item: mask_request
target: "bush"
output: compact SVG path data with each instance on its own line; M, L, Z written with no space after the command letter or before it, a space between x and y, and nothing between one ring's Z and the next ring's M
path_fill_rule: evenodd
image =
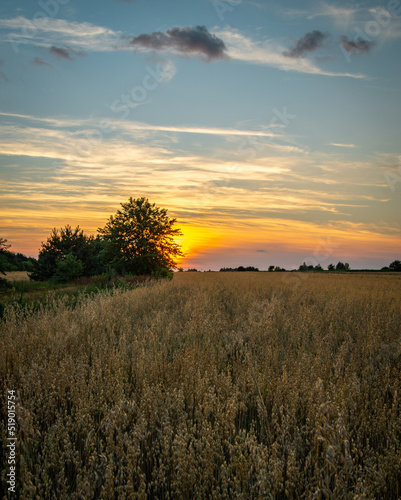
M173 279L173 271L170 270L166 268L161 268L151 273L151 276L157 278L166 278L170 280Z
M53 278L56 283L64 283L72 281L82 276L84 269L82 261L76 258L73 254L69 253L63 260L59 260L56 265L56 271Z
M78 225L74 230L68 225L59 230L54 229L40 250L38 260L35 264L33 271L30 275L31 279L37 281L45 281L52 278L59 279L59 275L56 277L58 262L65 259L68 254L74 255L83 264L83 269L80 275L87 276L92 276L100 274L104 271L103 258L103 244L101 240L92 236L87 237Z

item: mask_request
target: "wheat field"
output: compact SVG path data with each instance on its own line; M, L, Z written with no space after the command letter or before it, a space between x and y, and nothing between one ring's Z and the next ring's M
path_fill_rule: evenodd
M9 281L13 282L18 281L29 281L29 277L28 272L24 271L9 271L5 273L5 278Z
M7 390L17 390L17 498L92 499L207 499L293 499L398 499L401 495L401 277L396 275L299 274L281 273L176 273L172 281L145 284L132 291L104 292L82 299L73 310L65 301L50 302L39 313L9 308L2 322L0 335L1 483L6 499Z

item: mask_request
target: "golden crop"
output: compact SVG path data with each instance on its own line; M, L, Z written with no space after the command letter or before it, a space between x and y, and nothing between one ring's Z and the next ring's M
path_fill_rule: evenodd
M62 299L35 313L8 310L0 331L0 420L3 458L6 450L6 399L9 388L17 391L18 460L17 471L19 498L58 499L124 498L195 499L270 498L343 499L400 498L401 490L401 277L394 275L301 274L280 273L177 273L172 281L147 284L129 292L103 293L82 300L73 311ZM1 485L5 492L7 464L1 459Z

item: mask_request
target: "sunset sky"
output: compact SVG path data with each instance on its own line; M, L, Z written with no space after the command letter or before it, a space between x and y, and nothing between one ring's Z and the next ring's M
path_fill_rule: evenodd
M401 257L401 138L401 2L397 0L353 2L238 0L102 0L92 1L62 0L3 0L0 9L0 186L1 206L0 235L12 244L11 250L35 256L53 227L79 226L92 235L127 199L145 196L177 218L184 235L181 242L187 257L179 264L185 268L213 269L253 265L266 270L270 264L293 269L304 261L326 267L331 262L346 261L354 268L379 268Z

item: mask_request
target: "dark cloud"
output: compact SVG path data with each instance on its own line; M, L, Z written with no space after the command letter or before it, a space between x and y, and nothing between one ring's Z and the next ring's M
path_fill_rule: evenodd
M227 48L223 40L210 33L205 26L197 26L194 28L187 27L183 28L175 27L165 32L167 33L155 32L151 34L142 34L132 39L130 44L134 46L156 51L168 49L173 49L181 54L188 55L192 54L204 56L208 60L227 57L226 52Z
M69 51L63 48L52 46L50 49L50 53L57 56L58 58L62 58L70 60L73 60L71 56L70 55Z
M34 64L40 66L47 66L51 67L53 66L49 63L48 63L40 58L36 57L32 62Z
M78 52L73 49L69 47L60 47L52 46L49 50L51 54L55 55L59 58L62 58L67 59L72 61L73 60L72 55L79 56L81 57L86 55L86 53L82 52Z
M270 251L263 249L257 249L256 252L263 253L267 253Z
M341 36L341 45L346 51L354 54L369 53L371 48L374 44L374 42L361 38L354 40L349 40L347 36Z
M305 56L307 52L312 52L319 48L323 47L323 42L327 39L329 35L315 29L314 31L307 33L302 37L297 40L294 46L287 51L283 52L283 55L294 58L301 58Z

